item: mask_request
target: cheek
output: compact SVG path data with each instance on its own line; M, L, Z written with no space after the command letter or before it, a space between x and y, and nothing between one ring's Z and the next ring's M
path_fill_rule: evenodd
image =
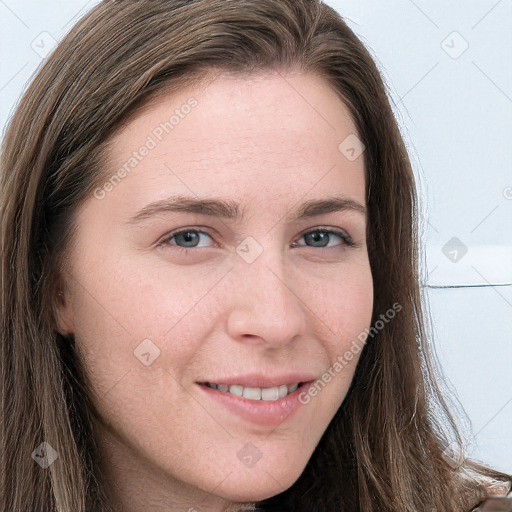
M330 410L326 416L333 415L341 404L351 383L361 353L364 347L367 333L370 326L373 310L373 281L369 265L363 264L349 272L316 290L314 295L317 299L316 305L319 312L318 316L326 327L327 333L324 339L324 346L328 352L330 363L321 376L315 390L312 390L311 398L321 393L326 399L329 395ZM312 295L309 300L313 301Z
M320 284L310 283L303 287L306 304L311 304L311 309L324 325L327 332L326 337L329 341L330 350L343 350L348 341L358 336L370 324L373 310L373 282L369 264L364 263L360 265L342 269L328 280L323 280Z
M314 387L303 398L303 404L323 404L315 417L321 425L327 424L341 404L350 386L370 326L373 310L373 281L369 263L367 260L358 265L347 266L332 274L331 279L315 279L303 284L301 298L309 311L314 313L310 315L311 321L315 326L315 335L321 339L323 348L327 353L328 362Z
M84 251L74 273L73 314L75 338L86 367L99 397L106 397L119 382L132 382L130 389L124 386L129 403L152 382L167 378L177 386L186 379L190 364L206 337L215 317L220 302L209 300L209 293L213 290L230 267L219 265L209 268L195 265L183 266L178 270L161 259L148 264L148 258L125 257L116 261L110 253ZM154 370L157 365L166 376L156 374Z

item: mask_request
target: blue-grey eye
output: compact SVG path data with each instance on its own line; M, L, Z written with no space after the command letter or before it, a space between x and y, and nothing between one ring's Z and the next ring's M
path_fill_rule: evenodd
M305 233L301 236L307 241L307 246L311 247L324 248L340 245L354 246L351 240L344 232L336 230L328 229L316 229L316 230ZM333 236L341 239L342 243L340 244L332 244L329 246L330 241L332 240Z
M312 242L315 247L323 247L327 246L331 238L331 234L325 232L317 231L318 232L308 233L304 235L306 241Z
M181 248L195 248L199 246L200 239L201 235L207 235L205 236L210 237L207 233L197 230L187 229L172 234L163 242L172 245L176 245ZM175 240L176 243L171 243L171 240Z

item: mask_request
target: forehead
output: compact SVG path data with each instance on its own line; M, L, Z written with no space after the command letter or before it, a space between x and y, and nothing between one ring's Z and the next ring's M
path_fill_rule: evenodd
M107 157L107 173L111 175L124 167L126 176L115 192L123 190L126 195L137 195L137 201L161 199L171 190L189 194L264 197L277 197L286 192L289 199L299 198L311 192L326 193L337 189L364 202L364 154L352 160L343 151L344 142L358 136L347 108L327 82L313 74L271 72L246 76L221 75L210 81L189 86L155 98L114 136Z

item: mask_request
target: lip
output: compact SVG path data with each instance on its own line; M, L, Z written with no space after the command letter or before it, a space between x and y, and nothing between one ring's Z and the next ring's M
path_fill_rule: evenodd
M289 386L296 383L306 383L315 380L315 376L308 374L293 373L270 376L265 376L261 374L247 374L229 377L216 377L212 380L204 379L197 383L201 384L207 382L217 384L233 385L237 384L246 387L253 387L268 388L283 385Z
M196 383L201 390L205 393L208 398L234 414L249 422L263 426L273 427L277 426L286 421L290 420L304 404L299 401L299 395L303 392L307 392L309 388L313 383L313 379L307 382L296 380L290 383L302 382L304 384L288 395L275 401L252 400L235 395L212 388L200 383ZM274 387L267 384L263 386L252 386L255 387ZM237 383L242 385L242 381L233 381L233 384ZM215 383L222 384L227 383L223 381ZM285 380L280 383L284 384Z

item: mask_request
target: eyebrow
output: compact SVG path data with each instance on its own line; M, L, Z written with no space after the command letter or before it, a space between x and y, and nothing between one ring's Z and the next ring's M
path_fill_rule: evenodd
M214 217L218 217L235 222L244 220L245 210L239 204L233 201L217 198L202 199L182 196L174 196L148 204L127 221L131 224L138 224L158 214L169 212L180 212L200 214ZM302 220L328 213L351 210L359 212L366 216L367 210L365 206L357 201L347 198L335 196L325 198L309 200L300 205L288 218L293 221Z

